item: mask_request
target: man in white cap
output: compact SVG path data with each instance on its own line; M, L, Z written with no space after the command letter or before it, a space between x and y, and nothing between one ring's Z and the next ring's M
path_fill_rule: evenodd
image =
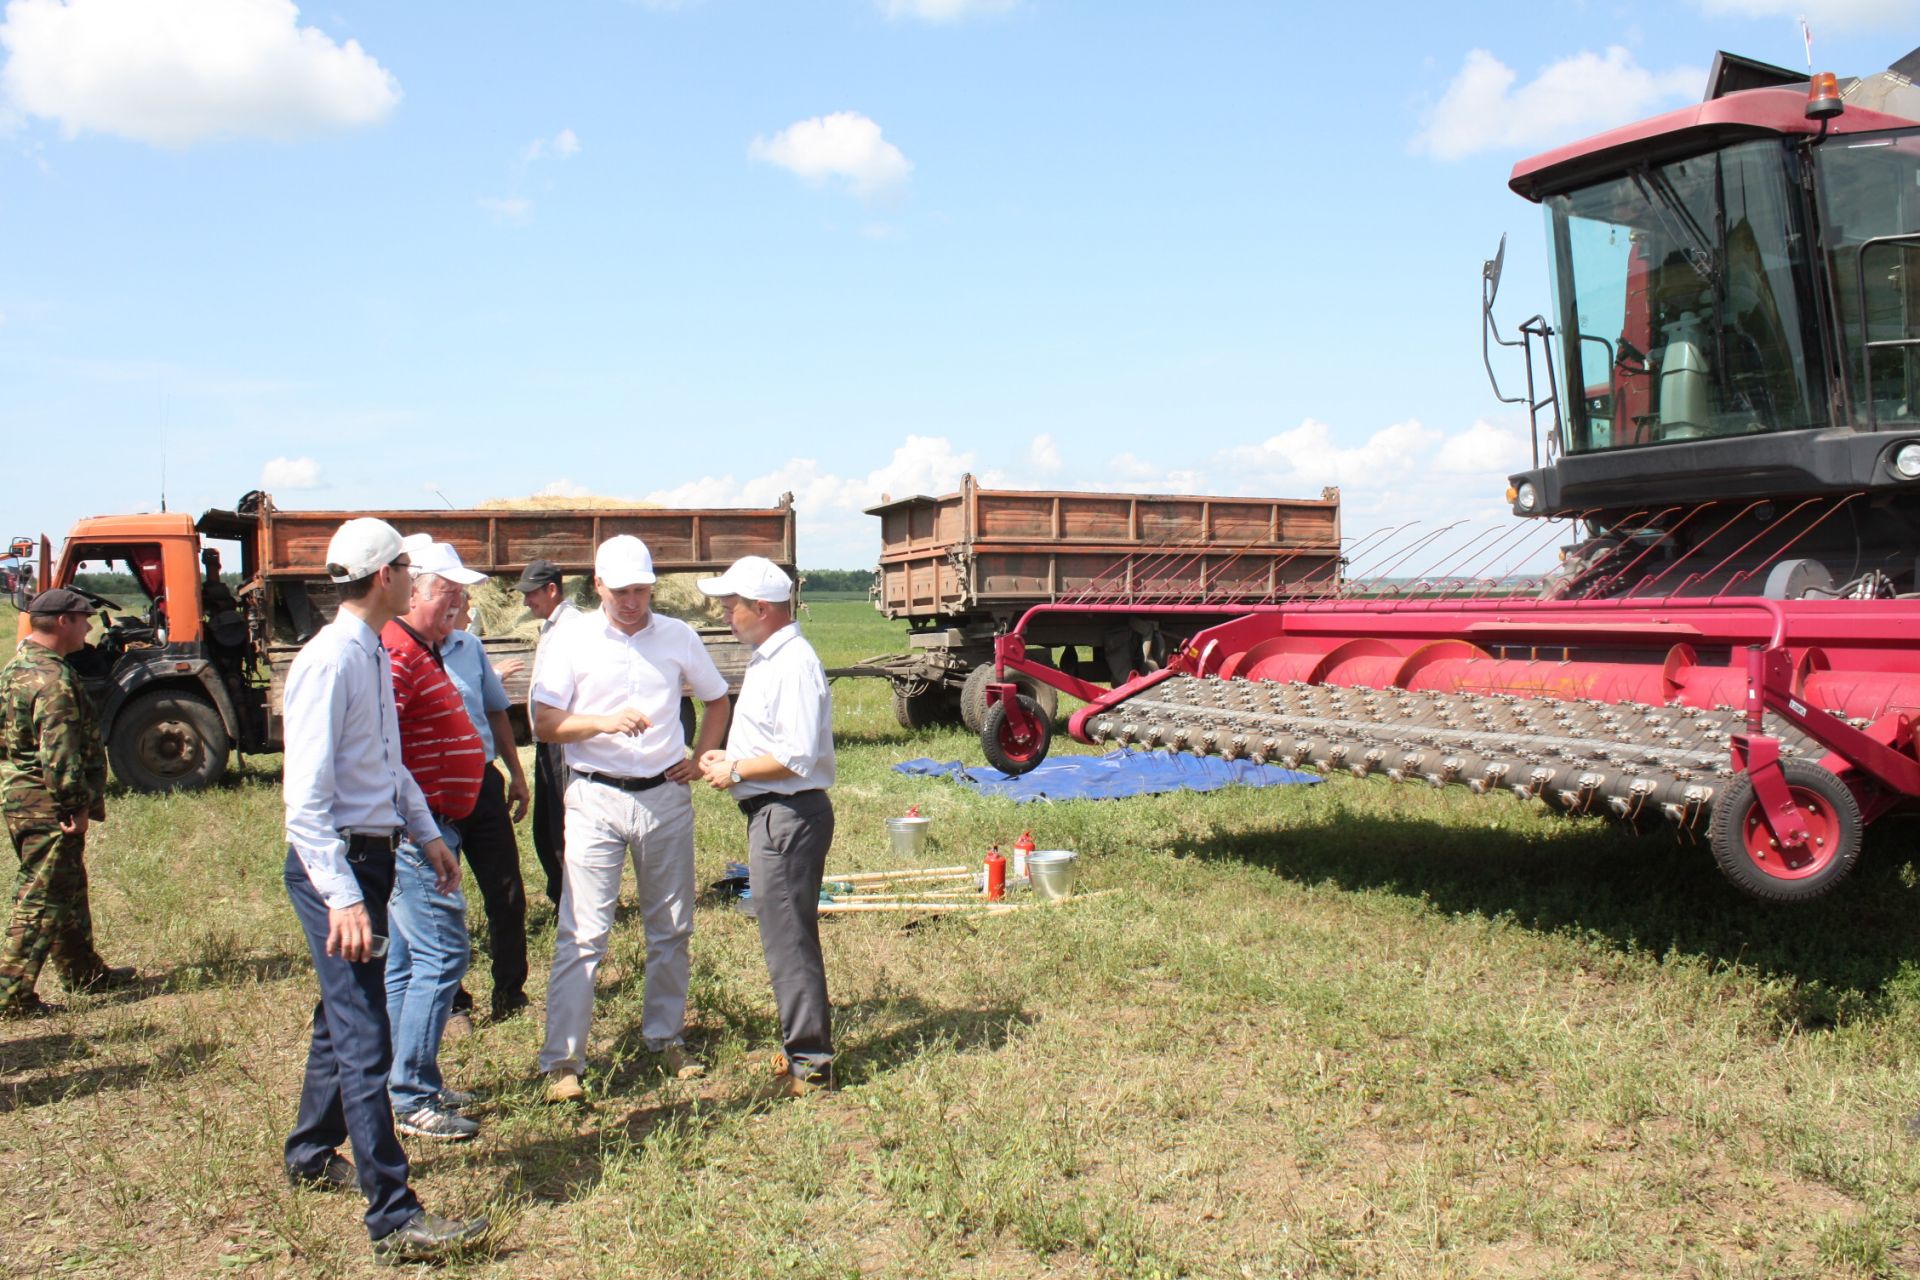
M718 598L735 635L754 650L742 682L725 749L701 754L700 768L711 787L730 791L749 821L750 891L782 1029L783 1053L775 1062L774 1095L794 1098L834 1084L830 1005L817 922L818 897L836 820L828 793L835 776L830 694L822 663L792 620L793 581L771 560L751 555L735 562L722 576L699 581L701 592Z
M380 627L407 607L411 587L409 556L397 531L376 518L348 520L328 544L326 572L339 589L338 614L296 656L285 687L283 784L289 849L283 878L308 942L322 994L314 1014L298 1120L283 1149L287 1175L297 1186L337 1191L354 1185L356 1170L337 1153L343 1140L352 1145L376 1259L394 1262L443 1258L485 1235L487 1221L452 1221L426 1213L408 1185L409 1165L396 1136L387 1090L391 1051L385 993L385 950L396 853L404 845L418 847L442 892L458 887L459 870L415 781L403 766L388 656L378 639Z
M693 811L688 783L698 776L677 712L684 687L703 703L695 755L719 746L728 720L727 685L693 627L650 610L654 575L650 553L640 538L619 534L597 548L594 583L603 606L554 628L543 643L530 695L537 739L566 746L565 870L547 1000L546 1040L539 1059L549 1101L580 1102L595 976L605 954L626 859L634 863L647 945L641 1033L670 1075L685 1080L705 1070L683 1047L694 902Z

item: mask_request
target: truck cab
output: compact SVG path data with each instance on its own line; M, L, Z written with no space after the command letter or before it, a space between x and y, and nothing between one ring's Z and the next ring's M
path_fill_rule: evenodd
M1534 421L1535 466L1510 478L1514 514L1579 522L1569 593L1893 596L1920 587L1920 115L1920 49L1885 73L1840 84L1721 54L1703 103L1608 132L1520 163L1509 186L1542 207L1547 224L1552 307L1504 345L1527 347L1528 393L1503 399L1527 404ZM1487 270L1489 330L1498 259Z

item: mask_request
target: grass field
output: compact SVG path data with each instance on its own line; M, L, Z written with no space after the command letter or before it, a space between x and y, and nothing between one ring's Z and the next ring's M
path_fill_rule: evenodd
M690 1036L713 1070L691 1084L664 1079L639 1044L641 935L631 913L618 926L596 1013L590 1113L543 1107L533 1079L538 1010L446 1045L449 1081L486 1097L481 1138L461 1147L414 1146L416 1186L431 1209L494 1216L498 1248L452 1275L579 1277L1893 1276L1919 1272L1920 1151L1904 1124L1920 1104L1920 892L1909 825L1882 824L1853 880L1829 900L1799 910L1753 905L1721 883L1704 848L1551 818L1511 800L1339 779L1320 786L1024 807L890 772L905 757L980 760L963 731L910 735L893 725L884 684L836 685L838 870L890 866L881 820L916 802L934 819L932 862L969 862L1030 826L1041 843L1082 852L1082 888L1120 892L1056 909L981 919L853 915L824 926L845 1089L776 1108L749 1100L778 1035L753 925L717 900L701 899ZM102 951L150 976L136 998L77 999L55 1020L0 1026L0 1275L326 1275L370 1272L358 1200L290 1192L280 1175L279 1146L293 1110L315 984L282 885L276 760L254 759L218 793L168 798L117 797L88 854ZM863 603L816 603L805 625L829 666L898 647L900 638ZM743 854L743 821L722 796L697 794L701 883ZM552 943L552 912L532 908L536 1001ZM486 1008L484 957L469 984Z

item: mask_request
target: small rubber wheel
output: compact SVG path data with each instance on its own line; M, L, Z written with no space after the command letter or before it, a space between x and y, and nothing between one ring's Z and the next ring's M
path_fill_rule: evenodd
M980 735L984 755L990 765L1009 775L1020 775L1029 772L1046 758L1052 737L1051 720L1033 699L1020 695L1018 701L1035 728L1029 733L1020 733L1014 729L1004 701L988 706Z
M1767 827L1749 774L1741 773L1716 800L1707 836L1717 864L1731 882L1748 894L1765 900L1787 903L1808 901L1826 894L1852 872L1861 852L1862 821L1857 801L1844 783L1831 772L1807 761L1789 759L1780 766L1793 801L1807 825L1811 843L1790 860L1776 846Z
M187 692L155 691L134 697L118 712L106 747L114 774L131 789L143 792L165 792L200 789L215 784L226 774L231 742L218 710L203 698Z
M994 682L994 663L988 662L972 669L967 675L960 694L960 712L962 721L971 732L980 733L984 731L987 706L985 691L987 685ZM1008 681L1014 684L1022 695L1032 699L1050 722L1055 718L1058 706L1058 691L1051 686L1043 684L1024 673L1011 672Z

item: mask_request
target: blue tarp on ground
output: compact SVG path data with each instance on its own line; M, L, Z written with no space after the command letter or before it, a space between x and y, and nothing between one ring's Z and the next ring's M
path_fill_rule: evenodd
M986 766L965 766L957 761L943 763L923 758L897 764L894 771L912 775L943 776L985 794L1007 796L1019 802L1084 798L1105 799L1180 790L1209 791L1231 786L1259 787L1320 782L1319 775L1274 766L1154 751L1116 750L1100 756L1064 756L1047 759L1027 774L1014 776Z

